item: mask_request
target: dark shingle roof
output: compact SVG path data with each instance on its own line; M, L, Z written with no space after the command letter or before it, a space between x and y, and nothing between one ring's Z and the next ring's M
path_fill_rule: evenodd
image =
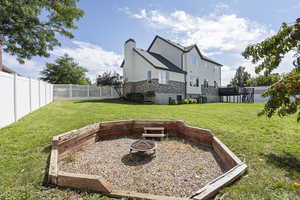
M181 73L185 72L183 70L174 64L172 63L164 57L159 54L158 54L151 52L147 52L150 54L166 66L167 66L170 71L172 71Z
M146 51L142 49L140 49L134 48L135 51L142 57L152 65L153 67L166 70L175 72L180 73L185 73L184 71L174 64L159 54L158 54L151 52Z

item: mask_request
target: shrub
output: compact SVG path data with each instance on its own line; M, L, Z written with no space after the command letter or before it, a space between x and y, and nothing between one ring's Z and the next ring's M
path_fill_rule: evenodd
M178 104L185 104L184 100L180 100L179 102L178 100Z
M144 95L141 93L130 93L126 94L126 96L127 100L137 102L143 102L144 100Z
M189 100L188 99L184 99L184 104L188 104L189 102Z
M195 104L199 103L198 102L197 99L192 99L192 103Z
M194 104L198 103L197 99L191 98L187 99L184 99L183 102L185 104Z
M144 96L149 97L155 97L155 92L153 91L148 91L144 93Z
M177 100L172 99L170 102L170 105L177 105L178 104Z

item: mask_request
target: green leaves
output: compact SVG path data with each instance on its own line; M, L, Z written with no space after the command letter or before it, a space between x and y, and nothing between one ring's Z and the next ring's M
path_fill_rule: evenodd
M269 98L265 105L264 110L258 115L264 114L271 118L276 112L280 117L283 117L298 112L297 120L300 121L300 101L299 102L300 94L300 54L299 56L300 48L300 37L296 36L300 34L300 30L293 27L295 26L289 26L285 23L283 23L278 33L260 43L253 45L249 45L242 54L246 59L250 59L254 64L260 63L255 69L256 73L264 72L265 76L267 76L280 65L281 62L285 55L290 52L294 52L295 60L291 63L295 68L289 73L273 84L262 96Z
M247 83L247 82L251 77L250 72L249 74L246 70L245 72L245 67L239 66L241 67L237 68L234 78L231 80L230 85L234 86L245 87Z
M60 45L59 41L55 38L57 33L72 39L73 37L72 33L67 30L76 28L74 21L79 20L83 15L83 11L75 6L79 0L66 0L62 1L44 0L29 0L25 1L21 0L0 0L0 34L2 37L3 47L4 51L12 55L16 55L20 63L24 63L24 59L29 59L33 56L39 56L48 57L50 52L55 46Z
M42 77L40 78L45 81L49 82L53 84L81 84L79 85L91 84L90 80L85 75L86 71L88 70L78 65L79 64L74 61L74 59L65 54L65 55L57 59L56 60L54 64L50 63L46 63L46 69L44 69L41 73Z

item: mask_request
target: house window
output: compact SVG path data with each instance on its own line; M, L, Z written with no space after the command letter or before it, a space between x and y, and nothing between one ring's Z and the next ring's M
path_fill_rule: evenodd
M160 84L167 84L169 75L167 71L162 71L162 70L158 72L159 85Z
M205 79L203 84L204 88L208 88L208 80Z
M215 66L214 65L213 72L218 72L218 68L219 67Z
M218 85L217 81L214 81L214 88L217 88L218 86Z
M196 87L199 87L199 78L196 78Z
M177 101L182 101L182 95L177 95L176 98Z
M151 72L152 71L148 71L147 74L147 81L150 82L151 82L152 77Z
M190 78L189 85L192 87L199 87L199 78L196 77L191 75Z
M188 58L188 64L196 66L198 62L197 56L193 55L189 55Z

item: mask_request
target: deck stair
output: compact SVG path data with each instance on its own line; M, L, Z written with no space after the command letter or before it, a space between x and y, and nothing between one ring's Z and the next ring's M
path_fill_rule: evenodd
M153 138L161 138L166 137L165 130L165 128L163 127L144 127L144 133L141 135L146 138L146 137Z

